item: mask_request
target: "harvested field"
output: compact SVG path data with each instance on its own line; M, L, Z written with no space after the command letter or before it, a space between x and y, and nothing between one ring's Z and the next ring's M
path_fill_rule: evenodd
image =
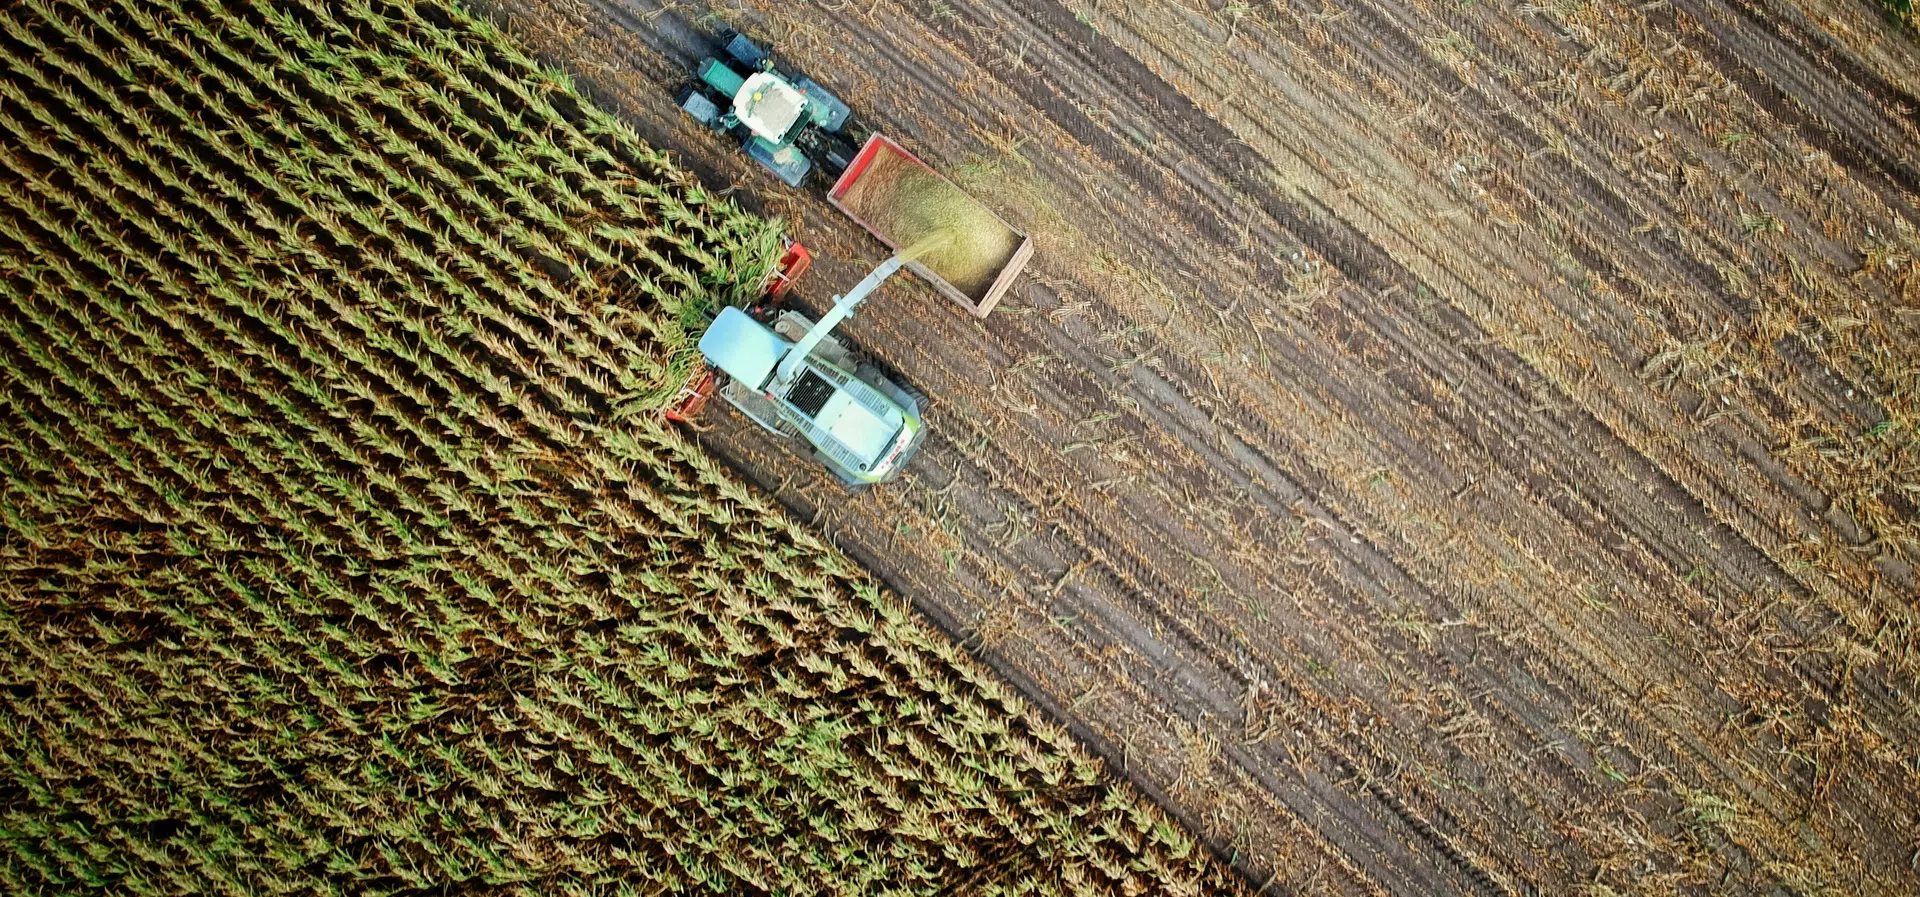
M1061 895L1237 893L1234 880L1167 817L849 561L658 418L686 375L684 321L702 307L754 297L780 247L778 227L712 194L481 22L442 2L26 0L0 10L0 892L11 895L504 894Z
M902 482L850 498L805 460L722 410L699 437L1013 678L1272 894L1892 894L1920 892L1920 652L1914 565L1920 558L1920 123L1920 47L1866 0L1723 0L1424 3L1318 0L1254 4L993 0L832 3L496 0L499 16L707 179L786 217L821 260L802 289L820 302L884 252L810 190L789 191L677 113L669 96L721 26L746 28L1037 240L1032 276L986 321L971 321L923 289L896 286L864 308L848 334L932 397L928 443Z

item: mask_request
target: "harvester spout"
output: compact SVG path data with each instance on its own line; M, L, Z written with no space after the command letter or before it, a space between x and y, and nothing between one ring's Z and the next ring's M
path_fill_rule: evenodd
M877 267L851 290L841 296L836 296L834 304L807 332L783 358L769 389L790 383L799 373L805 360L822 341L889 277L900 269L909 260L904 253L890 258Z

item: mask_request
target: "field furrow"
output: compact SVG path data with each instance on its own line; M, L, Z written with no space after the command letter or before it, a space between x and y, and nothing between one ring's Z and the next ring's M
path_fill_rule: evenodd
M1298 893L1891 893L1912 889L1918 779L1914 607L1916 418L1912 45L1844 2L1127 4L1006 0L793 5L510 0L494 12L708 178L754 195L816 250L813 297L852 282L883 250L816 195L777 186L726 142L688 123L670 101L719 26L741 27L850 102L866 125L898 139L1036 237L1032 281L983 323L960 317L929 291L896 287L849 328L855 341L934 398L931 439L903 484L850 498L736 417L713 423L700 437L1015 680L1260 884Z

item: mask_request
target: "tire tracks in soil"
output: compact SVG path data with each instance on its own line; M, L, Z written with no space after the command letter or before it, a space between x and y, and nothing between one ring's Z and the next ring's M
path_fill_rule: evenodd
M1608 382L1574 389L1479 326L1487 318L1441 302L1425 322L1419 294L1431 277L1364 233L1419 247L1414 232L1383 224L1406 212L1350 220L1323 186L1286 196L1261 184L1273 162L1126 52L1061 36L1080 23L1066 9L1039 4L959 3L956 15L874 31L856 14L834 23L831 38L810 38L843 55L805 67L870 100L862 110L948 171L981 146L952 122L1025 123L1035 168L1050 181L1092 180L1075 212L1103 214L1118 245L1152 247L1144 261L1209 307L1166 310L1164 300L1103 292L1069 265L1042 258L1037 273L1091 303L1082 327L1008 307L982 326L941 309L877 308L854 325L855 338L935 396L937 438L912 469L961 472L943 497L918 483L849 502L817 486L777 488L802 463L748 431L717 425L704 440L798 509L819 509L836 542L959 636L983 613L1009 609L1032 628L1033 651L983 649L988 660L1202 833L1257 881L1279 868L1281 886L1355 893L1489 893L1563 889L1590 878L1609 846L1573 814L1652 817L1643 832L1657 842L1675 837L1670 798L1621 799L1594 770L1602 753L1631 774L1675 764L1695 783L1741 782L1745 798L1784 814L1780 784L1753 780L1707 755L1725 741L1700 716L1725 698L1671 658L1593 641L1594 619L1546 599L1592 573L1623 583L1637 634L1684 620L1659 602L1681 564L1705 555L1721 583L1683 590L1695 604L1723 601L1774 571L1778 547L1722 558L1729 535L1755 547L1787 541L1708 451L1688 462L1659 435L1687 431L1675 413L1614 403L1646 388L1623 359ZM800 216L808 243L854 260L875 248L814 200L778 189L715 142L679 128L659 83L631 85L618 96L712 180L734 179ZM1243 247L1296 239L1352 280L1302 317L1270 330L1255 326L1264 288L1289 272ZM1197 335L1095 352L1101 334L1177 320L1195 326L1217 313L1245 323L1253 338L1225 337L1281 358L1228 390ZM682 66L691 15L641 16L648 3L576 5L580 24L636 33L654 56L632 52L625 66L662 81ZM1050 76L1038 87L983 74L983 66L1014 54L967 23L1037 14ZM1150 447L1153 462L1134 467L1064 448L1091 415L1121 409L1108 425ZM1487 758L1429 740L1454 692L1492 727ZM1239 696L1264 690L1301 743L1239 745ZM1233 538L1304 529L1304 569L1271 570L1234 554ZM1455 536L1436 545L1353 477L1377 466L1402 478L1389 489ZM1197 795L1167 720L1203 730L1223 745L1201 774L1220 793ZM1494 622L1442 628L1428 640L1378 620L1383 609L1414 609L1434 626L1492 606ZM1069 382L982 384L980 374L1055 355ZM1615 228L1626 219L1617 188L1538 179L1526 190L1601 197ZM1045 535L999 546L992 514L1007 507L1048 524ZM1473 584L1456 575L1486 562L1564 573ZM1218 598L1213 612L1182 606L1207 589L1200 559L1254 612ZM1691 688L1674 712L1638 707L1651 681ZM1595 709L1620 738L1587 746L1571 729ZM1822 692L1833 673L1792 667L1780 687ZM1647 252L1674 279L1701 291L1704 271L1664 268L1674 253ZM1418 779L1453 767L1487 796ZM1131 491L1110 487L1063 501L1063 485L1122 479ZM1222 508L1217 534L1183 522L1198 506ZM858 264L823 264L813 283L851 281ZM1485 266L1448 275L1453 288L1482 284ZM1125 148L1140 139L1179 151L1156 159ZM1274 835L1269 844L1235 842L1236 824ZM1035 309L1067 300L1032 287L1021 299ZM1559 664L1540 639L1585 656L1583 664ZM1760 859L1783 848L1742 837L1742 849ZM929 535L908 541L893 530L904 515ZM1541 143L1524 124L1507 138L1516 149ZM1431 66L1392 72L1411 84L1432 78ZM1375 17L1403 56L1418 47ZM1431 446L1444 440L1479 450L1445 457ZM1529 547L1514 532L1567 534ZM1634 344L1616 338L1598 354L1618 358ZM1495 259L1511 242L1481 240L1481 254ZM1369 681L1370 670L1391 671L1406 687ZM1180 271L1214 271L1211 283L1187 284ZM1472 98L1468 112L1491 115L1494 99ZM1338 882L1314 874L1313 861L1334 865ZM1209 812L1212 802L1237 806L1239 819ZM1699 652L1712 645L1683 630L1677 636ZM1734 530L1711 534L1722 514L1735 514ZM855 75L844 72L847 58L875 61ZM1158 731L1143 757L1128 745ZM1325 680L1306 661L1336 668Z
M1694 751L1690 752L1697 758L1704 761L1710 756L1703 750L1696 748Z

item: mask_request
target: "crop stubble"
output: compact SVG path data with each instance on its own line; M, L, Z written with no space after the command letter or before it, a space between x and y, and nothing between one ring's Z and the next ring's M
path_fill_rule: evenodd
M1200 829L1254 879L1308 893L1722 892L1889 893L1914 889L1920 776L1914 613L1917 342L1914 47L1847 3L1699 2L1666 5L1306 3L1200 8L1173 3L737 4L704 21L700 4L508 3L507 16L707 172L769 197L820 255L816 284L851 278L874 245L813 197L776 188L718 141L682 129L662 96L701 49L694 32L726 18L774 41L863 115L1035 234L1040 249L1024 300L976 326L908 288L873 302L852 334L933 396L933 435L905 486L847 500L747 427L715 427L705 438L945 624L972 633L979 650Z

